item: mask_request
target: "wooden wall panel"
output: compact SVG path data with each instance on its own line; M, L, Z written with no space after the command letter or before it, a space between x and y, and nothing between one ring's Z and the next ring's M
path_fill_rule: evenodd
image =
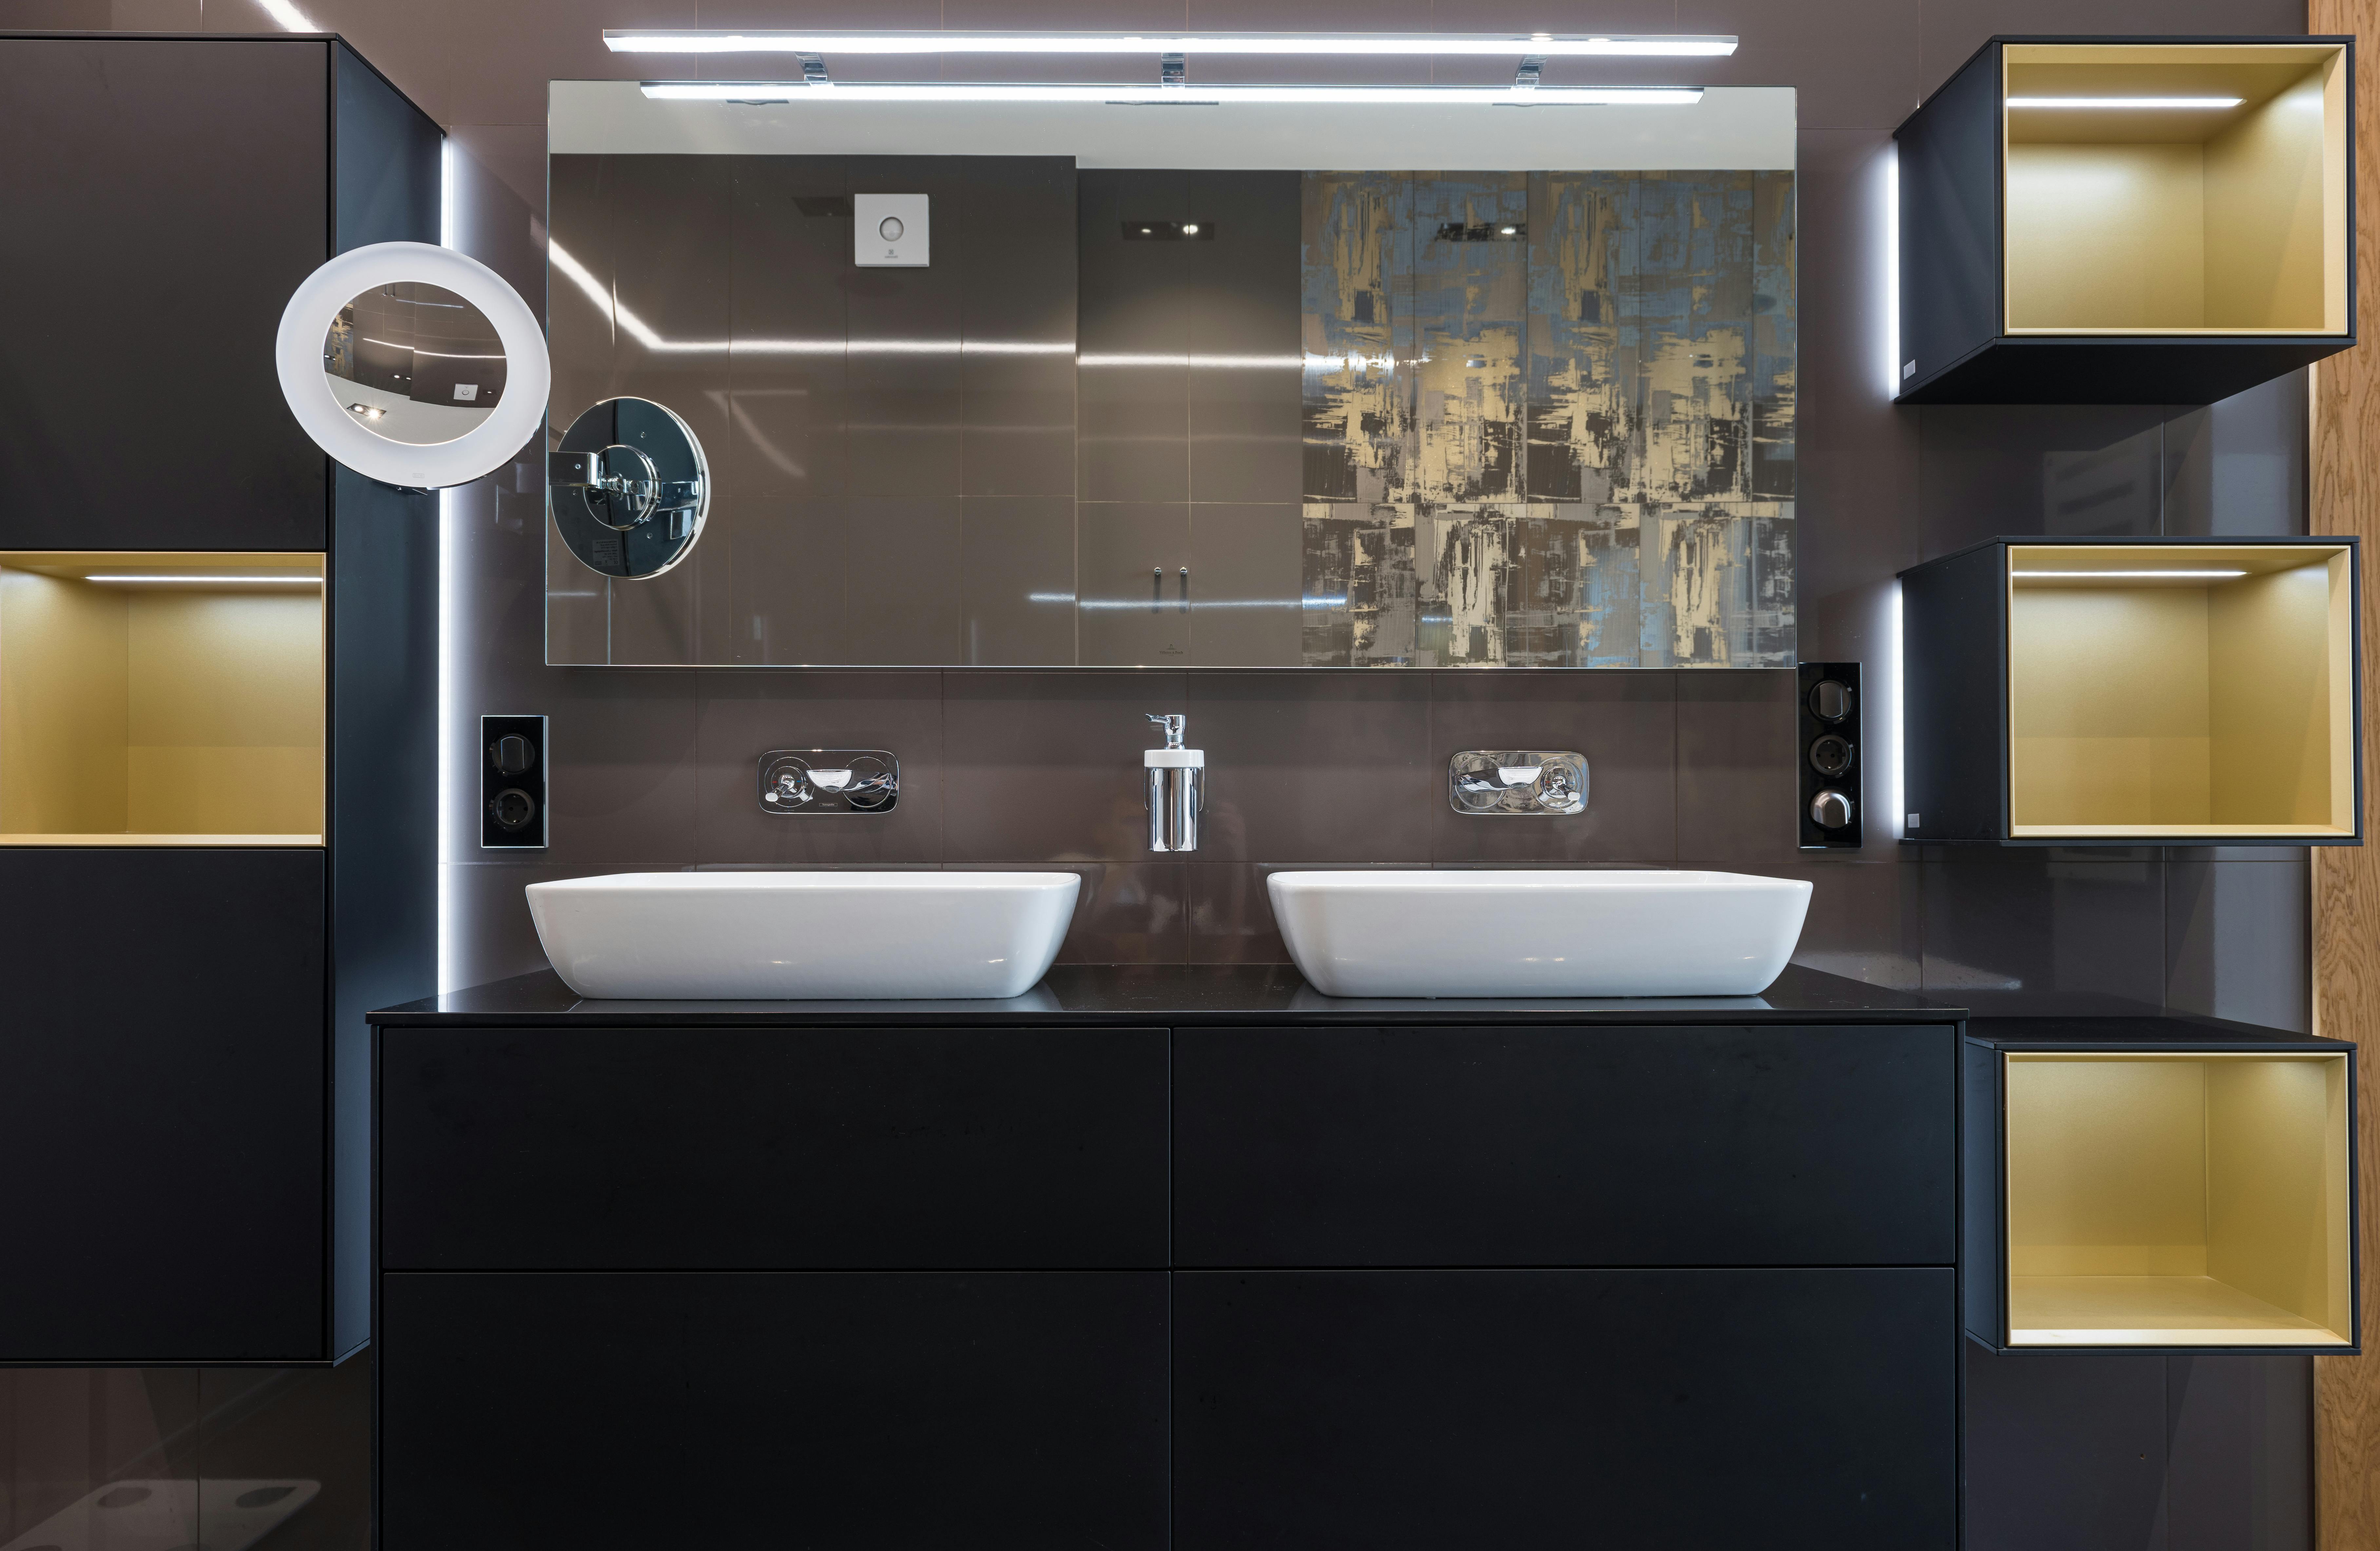
M2356 1041L2362 1048L2359 1091L2361 1242L2368 1258L2380 1242L2380 845L2314 850L2314 1010L2319 1033ZM2380 537L2380 344L2368 339L2314 368L2309 523L2313 532ZM2320 1551L2380 1551L2380 1357L2316 1358L2317 1519ZM2308 31L2315 34L2359 34L2368 45L2357 51L2352 133L2359 151L2355 195L2358 310L2365 320L2380 312L2380 81L2374 81L2373 43L2380 43L2380 0L2309 0ZM2374 693L2380 678L2380 625L2367 576L2361 621L2365 727L2363 782L2367 796L2375 784ZM2361 1290L2366 1340L2380 1339L2380 1277L2366 1260Z

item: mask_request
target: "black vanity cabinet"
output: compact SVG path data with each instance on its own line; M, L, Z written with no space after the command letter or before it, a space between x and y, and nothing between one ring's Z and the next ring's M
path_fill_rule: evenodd
M582 1005L545 975L379 1013L378 1473L382 1545L460 1547L587 1542L1378 1548L1604 1537L1691 1548L1793 1537L1837 1546L1952 1547L1957 1524L1957 1011L1792 970L1785 990L1724 1004L1329 1004L1277 971L1057 971L1022 1012L990 1004Z

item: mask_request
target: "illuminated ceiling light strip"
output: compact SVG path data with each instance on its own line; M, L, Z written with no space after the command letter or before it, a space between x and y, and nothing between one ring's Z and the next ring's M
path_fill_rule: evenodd
M916 103L1036 103L1104 104L1220 105L1227 104L1352 104L1612 106L1694 105L1702 97L1701 88L1291 86L1249 85L1172 87L1154 84L842 83L694 81L647 81L639 83L643 95L655 101L704 101L743 104Z
M322 31L289 0L258 0L259 6L275 24L288 32L311 33Z
M2229 579L2242 577L2248 573L2240 569L2119 569L2114 570L2064 571L2016 571L2011 573L2018 580L2046 578L2107 580L2148 578L2164 579Z
M2240 106L2243 99L2237 97L2213 96L2193 97L2177 96L2094 97L2025 97L2007 98L2007 105L2011 108L2046 109L2135 109L2223 110Z
M1290 34L1165 35L1068 31L962 32L828 31L735 31L691 30L604 30L603 43L613 52L673 54L1012 55L1358 55L1723 56L1734 54L1738 40L1733 35Z
M410 345L367 336L359 336L363 342L407 351L414 355L459 360L503 360L506 358L501 353L490 354L460 354L423 349Z
M115 584L146 583L213 584L219 585L281 584L321 586L321 577L302 575L208 575L188 574L91 574L81 579L88 582Z

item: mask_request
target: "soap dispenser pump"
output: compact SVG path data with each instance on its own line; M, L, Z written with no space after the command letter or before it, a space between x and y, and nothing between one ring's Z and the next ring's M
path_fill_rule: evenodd
M1195 851L1198 847L1199 818L1204 807L1203 751L1183 747L1187 716L1149 714L1147 719L1164 727L1166 747L1145 751L1148 809L1149 815L1151 849L1159 852Z

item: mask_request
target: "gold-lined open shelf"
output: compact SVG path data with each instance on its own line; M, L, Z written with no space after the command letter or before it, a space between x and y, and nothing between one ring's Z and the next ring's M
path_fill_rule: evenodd
M317 846L322 843L325 782L322 557L317 554L0 552L0 846Z
M2353 590L2349 546L2318 544L2010 544L2008 548L2009 832L2011 837L2143 840L2352 837L2356 832Z
M2004 301L2008 335L2347 335L2349 324L2347 69L2340 43L2009 43L2003 48ZM2238 100L2230 108L2031 106L2027 101Z
M2010 1052L2004 1055L2007 1344L2013 1347L2104 1346L2315 1348L2353 1344L2348 1056L2307 1052Z

